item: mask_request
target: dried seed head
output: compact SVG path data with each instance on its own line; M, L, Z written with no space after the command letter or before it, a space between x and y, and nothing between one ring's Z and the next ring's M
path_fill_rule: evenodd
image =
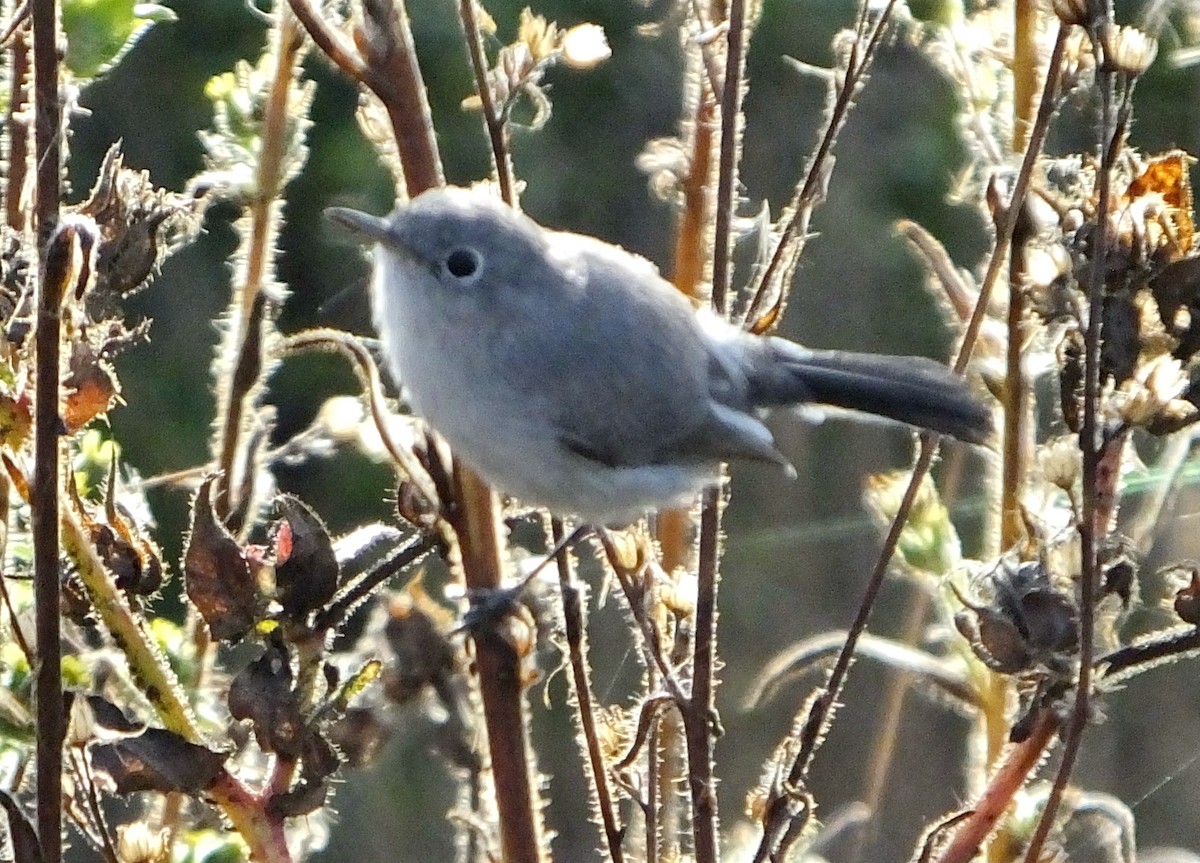
M569 28L561 38L562 57L566 65L578 69L590 69L611 57L612 51L607 41L604 29L598 25L585 23Z
M1155 59L1157 52L1157 39L1133 27L1105 24L1100 31L1100 43L1103 49L1104 64L1111 70L1135 77L1144 73Z

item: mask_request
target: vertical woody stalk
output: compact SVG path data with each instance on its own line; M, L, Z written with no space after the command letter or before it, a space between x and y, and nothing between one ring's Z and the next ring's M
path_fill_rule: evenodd
M59 92L56 0L31 0L34 64L36 182L34 222L40 251L36 339L35 464L31 491L37 645L36 700L37 712L37 820L43 863L58 863L61 859L61 789L63 714L61 670L60 666L58 478L59 468L59 358L61 281L66 278L73 249L64 250L59 239L72 246L72 238L54 234L58 226L61 171L61 110ZM54 263L60 271L51 272Z

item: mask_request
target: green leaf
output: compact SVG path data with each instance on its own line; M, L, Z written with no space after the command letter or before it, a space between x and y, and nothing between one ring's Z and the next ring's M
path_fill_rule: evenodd
M62 24L67 43L66 64L73 74L82 79L94 78L113 66L152 24L177 18L172 10L156 3L140 3L135 0L64 0L62 7Z

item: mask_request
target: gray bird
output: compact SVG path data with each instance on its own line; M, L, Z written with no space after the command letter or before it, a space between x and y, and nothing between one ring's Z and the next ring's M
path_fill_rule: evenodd
M376 243L372 296L375 320L386 359L413 406L490 484L524 502L600 525L627 522L652 510L684 503L716 478L720 462L736 459L765 460L791 468L759 416L764 409L810 403L861 411L980 444L991 431L991 412L945 367L929 359L811 350L781 338L749 335L708 311L698 311L643 258L591 237L547 229L481 190L442 188L425 192L384 219L341 207L328 210L329 217Z

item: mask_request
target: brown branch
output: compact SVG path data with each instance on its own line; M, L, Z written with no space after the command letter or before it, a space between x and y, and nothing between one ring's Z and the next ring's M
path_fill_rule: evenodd
M444 184L444 178L425 87L418 64L407 13L402 0L362 0L364 18L361 30L355 33L356 41L365 63L365 83L382 101L391 122L409 197L414 197L426 190Z
M970 812L954 829L952 838L937 858L938 863L966 863L975 859L981 845L992 832L1011 804L1014 796L1023 786L1028 776L1037 765L1056 734L1058 723L1052 710L1042 708L1029 735L1024 741L1013 746L990 781L987 788Z
M67 289L78 239L73 229L59 230L62 160L61 146L62 114L59 93L57 0L32 0L33 78L34 82L36 186L34 204L34 222L40 255L36 326L35 461L31 491L37 655L35 690L37 731L37 823L43 863L59 863L62 858L62 743L64 728L61 665L59 542L59 436L62 423L59 410L61 303Z
M357 83L363 82L366 75L366 66L346 39L327 24L309 0L287 0L293 13L317 46L342 72Z
M492 627L482 627L473 633L478 683L483 707L499 820L502 859L507 863L539 863L541 856L541 834L531 777L531 765L528 753L520 655L509 642ZM503 588L502 546L494 494L473 471L456 462L454 469L456 500L462 504L452 519L460 547L465 585L468 592L488 594Z

